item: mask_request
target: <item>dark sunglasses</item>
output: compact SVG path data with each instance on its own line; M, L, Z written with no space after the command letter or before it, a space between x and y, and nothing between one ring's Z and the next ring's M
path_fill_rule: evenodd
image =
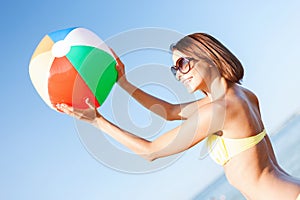
M175 77L177 72L179 70L182 74L186 74L192 69L190 65L190 61L195 60L192 58L181 57L176 61L176 65L175 65L171 67L171 71Z

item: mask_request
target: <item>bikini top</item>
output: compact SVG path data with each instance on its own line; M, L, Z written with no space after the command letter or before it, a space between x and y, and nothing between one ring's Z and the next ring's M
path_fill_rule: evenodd
M240 153L254 146L260 142L265 136L267 131L263 130L262 132L254 136L249 137L245 138L237 139L226 138L221 136L216 135L212 135L207 138L207 140L206 144L209 151L210 157L217 163L221 165L225 165L231 158Z

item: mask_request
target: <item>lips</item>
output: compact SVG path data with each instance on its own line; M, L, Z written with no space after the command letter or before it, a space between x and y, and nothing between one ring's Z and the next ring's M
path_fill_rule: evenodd
M180 81L184 84L186 84L190 81L192 81L190 80L194 77L189 77L185 79L183 79Z

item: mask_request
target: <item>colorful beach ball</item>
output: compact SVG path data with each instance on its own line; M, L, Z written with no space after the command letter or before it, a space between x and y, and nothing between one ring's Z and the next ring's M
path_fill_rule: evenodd
M29 67L29 72L32 83L40 96L48 106L56 110L57 103L65 103L79 109L84 109L88 107L85 101L88 97L97 108L105 101L117 79L116 62L110 49L95 33L85 28L77 27L56 31L48 34L41 40L32 56Z

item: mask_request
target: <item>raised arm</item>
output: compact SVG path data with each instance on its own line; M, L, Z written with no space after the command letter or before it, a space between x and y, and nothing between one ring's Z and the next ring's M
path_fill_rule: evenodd
M200 100L195 101L181 104L172 104L156 97L147 93L133 85L127 80L125 72L124 65L116 54L112 51L116 59L117 64L116 68L118 72L118 83L126 92L147 109L153 112L163 118L167 120L184 120L188 118L197 108L210 102L208 98L204 98Z
M191 102L180 104L172 104L156 97L149 94L138 88L129 82L124 80L121 84L119 80L119 85L130 95L137 101L146 108L151 111L158 115L167 120L185 120L198 108L210 102L208 98L205 98Z
M199 142L209 135L222 129L223 124L222 119L222 113L224 110L219 106L214 106L214 104L207 104L198 110L179 126L165 133L161 136L153 141L149 141L133 134L118 127L101 116L96 109L89 103L90 108L86 110L75 110L71 107L63 104L56 106L61 110L70 115L79 119L87 121L113 138L134 152L147 160L152 161L158 158L167 156L179 153L191 147Z
M170 103L158 98L151 95L138 88L132 84L128 81L122 78L123 79L122 81L118 81L119 85L131 96L143 106L161 117L167 120L179 120L183 118L180 115L175 113L176 105L174 105Z

